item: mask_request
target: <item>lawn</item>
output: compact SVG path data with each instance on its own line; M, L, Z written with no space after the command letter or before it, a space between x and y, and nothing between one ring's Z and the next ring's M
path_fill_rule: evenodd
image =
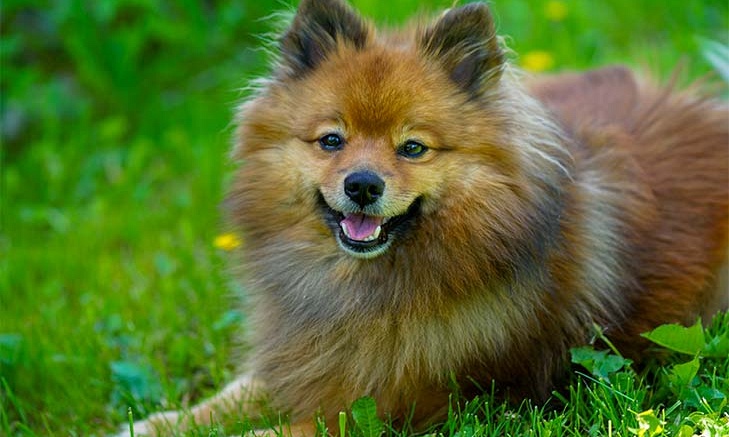
M271 14L287 5L281 1L56 0L6 0L0 3L0 209L0 435L102 435L127 420L128 407L137 418L163 407L179 407L211 394L234 376L237 334L246 317L235 309L236 295L244 293L226 274L231 245L218 238L228 232L219 207L232 166L227 160L233 107L245 96L247 82L267 71L259 36L272 30ZM546 406L499 404L488 393L475 402L454 402L452 418L438 431L452 435L690 435L714 429L718 435L728 435L729 360L720 345L728 342L729 318L718 319L697 348L667 354L669 358L647 370L635 371L617 355L585 350L570 387ZM729 5L725 0L495 1L492 8L516 62L534 71L555 71L618 63L641 67L664 79L681 63L684 83L713 71L710 41L729 45ZM362 11L382 23L399 23L416 11L434 11L451 4L451 0L383 2L360 0L352 2ZM227 432L239 432L248 425L231 420ZM362 424L350 424L348 430L362 433ZM216 428L202 430L200 435L216 435Z

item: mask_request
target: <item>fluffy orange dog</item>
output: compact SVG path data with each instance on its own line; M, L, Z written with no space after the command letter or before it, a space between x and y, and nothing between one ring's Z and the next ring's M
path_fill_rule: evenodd
M254 417L258 412L250 400L265 395L273 408L290 413L294 434L312 434L314 413L320 411L332 427L334 415L365 394L374 397L381 411L399 419L410 414L416 427L443 418L453 380L466 395L493 381L510 397L546 398L566 365L569 348L586 342L596 321L623 352L635 355L643 348L639 334L666 322L691 323L727 306L728 291L716 278L727 253L729 198L729 113L724 105L690 92L675 92L645 84L624 68L609 68L581 74L568 74L522 84L500 45L488 7L480 3L448 10L433 22L394 33L377 32L341 0L303 0L291 25L280 40L280 56L272 76L240 110L234 158L242 162L229 195L232 217L245 236L246 245L242 268L252 302L252 353L244 374L215 397L184 414L162 413L136 425L137 434L209 421L213 413L235 410Z

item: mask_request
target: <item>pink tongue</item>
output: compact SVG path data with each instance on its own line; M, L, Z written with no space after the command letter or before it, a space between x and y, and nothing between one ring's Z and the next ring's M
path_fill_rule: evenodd
M382 217L369 216L362 214L357 213L353 214L348 214L341 222L346 225L350 238L354 240L363 241L375 233L377 227L381 225L383 220Z

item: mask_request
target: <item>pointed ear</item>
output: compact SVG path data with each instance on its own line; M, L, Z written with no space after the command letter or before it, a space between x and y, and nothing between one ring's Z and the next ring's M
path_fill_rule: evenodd
M369 28L358 14L348 5L340 0L302 0L290 27L280 40L280 48L283 58L283 64L289 68L289 74L294 76L304 74L313 69L327 57L331 51L335 50L339 41L350 45L358 49L364 47L369 37Z
M452 80L464 90L476 97L499 79L504 64L505 56L496 36L493 17L485 3L473 3L458 8L450 9L421 34L419 42L421 51L427 56L439 62L449 75Z

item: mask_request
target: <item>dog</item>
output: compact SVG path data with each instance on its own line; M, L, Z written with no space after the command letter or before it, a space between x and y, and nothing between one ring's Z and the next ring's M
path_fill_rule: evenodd
M250 295L250 357L239 377L215 396L185 413L161 412L135 425L136 434L163 433L209 422L215 415L234 410L253 418L261 413L257 399L266 398L271 408L289 414L292 435L314 435L316 412L332 427L338 414L363 395L374 397L380 413L421 428L444 418L454 386L467 397L494 383L507 398L545 401L568 366L568 349L587 343L596 322L624 354L638 358L646 346L639 334L665 323L689 324L728 307L729 293L718 277L726 262L729 201L729 112L726 105L691 88L681 91L671 86L656 86L622 66L530 79L510 64L487 5L475 3L449 9L431 22L389 32L378 31L341 0L302 0L293 20L278 42L279 54L271 75L238 111L233 159L242 163L233 180L226 204L246 243L239 268Z

